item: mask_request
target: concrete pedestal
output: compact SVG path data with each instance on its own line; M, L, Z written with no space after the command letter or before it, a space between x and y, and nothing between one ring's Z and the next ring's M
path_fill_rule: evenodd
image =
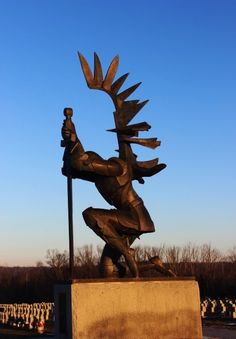
M96 338L109 339L202 339L202 333L200 313L200 302L198 285L196 281L192 279L180 279L164 278L162 279L149 279L109 281L101 280L92 280L88 281L78 280L67 284L55 285L55 292L56 316L56 339L98 339Z

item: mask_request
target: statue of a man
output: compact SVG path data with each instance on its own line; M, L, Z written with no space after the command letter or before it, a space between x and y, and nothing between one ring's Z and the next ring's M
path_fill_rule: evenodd
M142 200L135 191L132 184L132 180L137 180L141 183L144 183L143 177L149 177L159 172L167 166L163 164L158 164L158 158L148 161L137 161L137 156L132 152L131 143L137 144L154 149L161 144L156 138L143 139L138 137L139 131L147 131L151 126L144 122L128 125L132 119L146 103L138 100L125 100L139 86L139 83L122 92L118 93L128 74L122 76L113 82L118 66L118 57L114 58L104 79L99 57L94 54L94 76L87 62L83 56L79 54L82 68L89 88L105 91L111 97L116 110L114 114L116 128L109 131L117 133L119 148L119 157L115 157L105 160L95 152L85 151L77 135L74 124L71 119L73 113L71 107L64 110L65 118L62 129L62 136L65 141L64 165L62 171L64 175L89 181L95 184L96 188L102 196L113 208L109 210L90 207L83 212L83 216L86 223L96 234L106 242L100 262L101 272L104 277L124 276L126 272L125 266L118 261L123 256L132 276L139 277L139 271L134 252L130 247L136 238L145 233L154 232L154 224ZM171 276L172 272L165 269L159 258L150 258L152 266Z
M83 216L86 223L94 232L106 242L101 261L102 271L105 276L112 274L114 268L113 265L117 266L120 256L123 255L131 273L134 277L138 277L138 268L134 256L134 251L129 247L137 237L144 233L154 232L154 225L148 212L144 205L142 200L135 191L132 184L132 178L131 167L124 160L115 157L105 160L95 152L85 151L78 137L73 123L67 124L67 120L63 120L62 135L69 145L64 156L64 165L62 171L63 175L68 175L68 169L73 178L83 179L94 183L96 187L102 196L114 209L109 210L89 207L83 212ZM65 113L71 113L68 107Z

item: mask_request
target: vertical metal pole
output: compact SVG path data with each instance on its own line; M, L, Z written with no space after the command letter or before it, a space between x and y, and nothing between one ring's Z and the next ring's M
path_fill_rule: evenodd
M68 209L68 215L69 237L69 279L72 280L74 276L74 251L73 230L73 200L72 181L72 177L70 173L70 159L69 161L70 153L70 136L69 139L65 140L64 146L66 147L63 159L67 170L67 187ZM66 118L64 121L64 125L62 126L66 127L69 131L73 126L73 124L71 118L73 115L73 110L70 108L65 108L64 111L64 115Z
M67 178L67 185L68 205L68 215L69 235L69 279L73 279L74 263L74 250L73 231L73 199L72 182L72 178L73 177L69 176Z

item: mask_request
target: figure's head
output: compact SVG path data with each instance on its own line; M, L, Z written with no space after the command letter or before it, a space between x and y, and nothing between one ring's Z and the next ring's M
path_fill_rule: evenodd
M70 119L73 115L73 109L71 108L64 108L64 112L63 110L64 116L68 119Z

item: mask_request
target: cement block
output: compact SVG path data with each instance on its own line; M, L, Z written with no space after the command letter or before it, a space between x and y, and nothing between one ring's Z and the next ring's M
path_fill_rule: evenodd
M200 305L199 290L197 282L193 280L179 279L149 279L109 281L102 280L98 281L74 281L70 283L55 286L56 322L56 339L93 339L97 338L108 339L189 339L202 339L202 333L200 311Z

